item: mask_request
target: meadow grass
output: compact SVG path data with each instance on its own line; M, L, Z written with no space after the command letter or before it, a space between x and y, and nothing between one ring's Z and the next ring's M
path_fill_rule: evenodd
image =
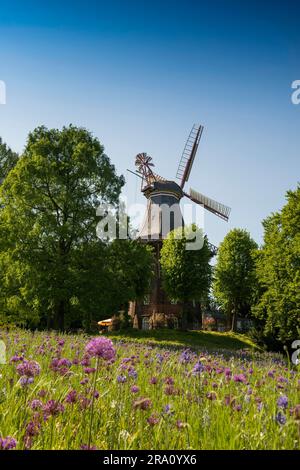
M86 335L61 335L45 332L33 332L17 330L0 331L0 336L7 346L7 364L0 365L1 382L0 393L0 438L13 437L17 449L185 449L300 449L300 382L299 369L293 368L281 355L257 352L244 338L206 333L186 333L174 332L173 338L165 339L161 348L159 341L167 332L148 332L144 338L134 332L112 336L115 361L87 356L86 346L92 339ZM185 344L192 348L194 339L203 350L182 349ZM220 344L223 351L212 350ZM155 339L155 345L146 342Z

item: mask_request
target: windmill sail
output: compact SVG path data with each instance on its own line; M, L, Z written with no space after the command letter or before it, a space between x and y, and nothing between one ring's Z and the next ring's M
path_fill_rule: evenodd
M190 133L184 148L178 168L176 176L177 179L180 180L180 185L182 189L185 183L189 178L191 170L195 157L203 130L203 126L194 124L194 125Z
M228 221L231 209L227 206L216 201L192 189L190 189L190 195L186 194L186 196L190 198L193 202L200 204L204 206L204 208L220 217L225 220Z

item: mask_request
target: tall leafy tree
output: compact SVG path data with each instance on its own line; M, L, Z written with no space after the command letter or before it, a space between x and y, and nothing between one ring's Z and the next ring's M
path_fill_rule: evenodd
M253 309L253 313L265 322L265 333L273 336L283 344L289 345L294 339L299 339L300 331L300 184L295 191L288 191L286 195L287 203L280 212L273 214L263 221L264 233L264 245L257 255L257 273L260 289L260 295L257 303Z
M233 229L228 233L219 247L217 258L217 262L214 271L213 294L217 301L225 311L227 315L228 322L232 329L235 329L237 314L244 315L249 314L256 290L256 281L255 270L254 253L258 246L247 231L240 229Z
M13 169L17 162L19 157L17 153L13 152L3 141L1 137L0 138L0 183L1 185L5 178L12 169Z
M80 315L91 316L91 308L96 308L98 298L98 313L101 308L101 301L105 296L103 291L106 285L104 245L96 236L96 226L97 222L96 209L102 201L116 204L124 181L122 177L118 177L100 142L86 130L71 125L60 130L40 127L30 133L24 153L15 166L6 177L1 187L0 198L2 209L0 213L0 245L1 289L5 291L1 298L3 311L9 316L27 321L41 321L55 328L64 329L66 321ZM89 260L91 269L86 264Z
M212 269L210 263L212 255L208 242L207 237L203 235L203 232L194 225L184 227L183 236L181 227L171 231L163 242L160 260L162 272L163 285L166 292L170 299L182 302L186 304L191 301L201 302L207 299L211 281L211 275ZM190 243L192 233L203 239L203 245L201 249L193 250L187 249L187 243ZM183 311L183 327L186 326L188 311ZM201 317L197 320L201 321Z

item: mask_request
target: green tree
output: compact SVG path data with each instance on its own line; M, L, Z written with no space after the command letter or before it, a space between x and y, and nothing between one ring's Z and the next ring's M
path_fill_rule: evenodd
M211 275L212 269L209 263L212 257L208 242L207 237L203 236L203 232L194 225L184 227L183 236L181 227L171 231L163 242L160 259L164 289L170 299L181 302L185 304L193 300L200 302L207 300L211 281ZM192 237L192 233L203 240L203 245L201 249L191 250L186 248ZM183 328L186 327L188 312L183 310Z
M288 191L286 195L287 203L280 212L273 214L263 221L264 233L264 243L262 249L258 251L256 264L260 290L260 295L257 303L253 308L254 315L265 322L265 335L270 334L284 344L288 344L299 338L300 332L300 186L294 191Z
M105 244L96 237L97 216L96 209L101 202L117 203L121 188L124 183L123 177L118 177L100 142L86 130L71 125L60 130L40 127L30 133L24 153L15 166L9 173L2 185L0 195L0 234L1 302L2 311L15 320L29 322L44 322L50 327L64 329L66 320L71 324L74 318L91 316L101 312L101 300L105 299L106 277L104 266Z
M217 261L214 271L213 292L215 298L226 313L228 319L228 323L234 331L236 327L236 320L237 314L244 315L249 314L256 290L256 283L254 253L258 246L247 231L240 229L233 229L225 237L218 250Z
M13 169L17 162L19 157L17 153L13 152L2 140L0 136L0 184L3 184L2 183L10 171L11 170Z
M154 257L151 247L136 240L122 240L116 239L108 246L108 275L110 280L111 312L116 313L121 310L124 310L126 317L128 312L129 302L143 299L147 292L149 291L154 273Z

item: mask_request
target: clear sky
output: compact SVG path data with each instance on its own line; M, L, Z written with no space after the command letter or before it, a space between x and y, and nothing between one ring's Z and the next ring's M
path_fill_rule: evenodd
M134 158L137 153L145 151L153 157L157 172L170 179L174 178L186 138L193 123L200 122L205 128L189 183L191 187L232 207L231 218L229 224L206 212L205 228L211 243L218 244L232 227L246 228L259 243L262 237L261 219L282 207L286 190L296 187L299 177L300 106L291 103L291 83L300 78L300 1L294 1L202 0L102 1L12 1L0 3L0 79L7 83L7 105L0 105L0 135L14 150L22 151L29 131L41 124L57 128L70 123L86 127L100 139L118 172L125 175L127 182L124 192L131 201L140 202L139 181L132 175L125 172L127 168L134 169Z

